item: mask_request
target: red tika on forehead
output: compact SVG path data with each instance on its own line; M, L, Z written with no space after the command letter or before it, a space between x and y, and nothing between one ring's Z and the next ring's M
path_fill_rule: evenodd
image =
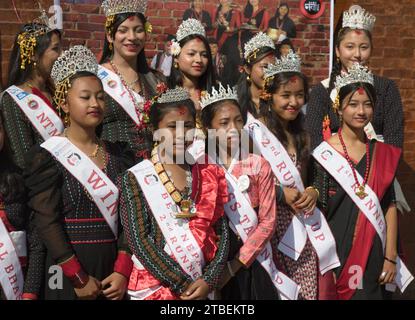
M295 83L297 80L297 76L292 76L289 81L292 83Z
M187 108L183 106L180 106L178 109L178 113L181 115L185 115L187 112Z
M360 30L354 30L354 32L358 35L362 34L362 31Z
M363 95L365 93L365 89L362 87L361 87L357 90L359 94L359 95Z
M132 19L133 21L135 16L131 16L127 18L129 19L128 20L132 21Z

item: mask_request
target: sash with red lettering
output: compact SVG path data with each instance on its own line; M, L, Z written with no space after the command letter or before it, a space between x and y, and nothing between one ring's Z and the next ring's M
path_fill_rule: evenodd
M8 231L5 225L0 218L0 284L7 299L10 300L21 300L22 298L24 282L23 274L17 251Z
M319 267L321 274L339 266L340 262L336 250L336 245L335 240L324 216L317 207L313 212L306 215L295 215L285 234L278 245L279 250L290 257L295 260L299 258L308 238L313 246L319 259ZM250 114L248 114L248 120L245 128L249 130L249 134L261 152L263 157L270 163L272 170L281 184L287 187L296 187L300 192L304 192L304 186L299 172L284 147L266 126L261 122L257 120Z
M258 223L257 215L250 202L249 196L246 192L242 193L239 189L238 184L231 172L233 166L232 163L228 171L224 168L226 178L228 183L229 200L225 205L225 211L230 221L231 229L241 238L244 243L246 242L251 231L257 227ZM257 260L270 276L273 283L279 293L281 298L285 300L297 300L300 286L283 273L277 269L273 260L272 248L270 242L268 242L257 258Z
M205 263L203 253L192 233L190 229L188 220L184 219L178 219L175 217L176 213L173 209L175 203L161 182L152 163L148 160L144 160L128 170L133 173L139 184L154 216L162 232L168 246L169 250L184 271L194 280L202 276L203 272L202 270Z
M6 91L12 97L23 112L30 121L34 128L37 130L44 140L46 140L63 132L64 126L62 121L52 108L51 108L37 95L28 93L16 86L11 86Z
M376 234L380 237L384 251L386 243L386 223L379 200L383 197L388 188L392 184L399 161L401 150L392 146L377 142L373 153L369 178L365 188L366 197L362 199L356 195L357 185L350 171L348 161L331 146L326 142L322 142L313 152L313 156L341 186L360 210L356 227L357 233L352 248L336 284L337 289L337 293L340 299L350 299L353 295L356 289L355 287L350 285L350 280L354 273L349 273L352 267L360 266L361 270L365 270L366 266ZM414 278L398 256L397 263L397 274L395 279L395 283L400 289L402 293ZM357 171L356 174L359 184L362 184L363 179ZM387 289L394 289L389 286Z
M117 239L118 233L118 214L117 210L118 206L119 191L112 181L108 177L93 161L78 148L74 145L65 137L52 137L40 146L47 150L74 176L85 188L102 214Z
M138 105L139 104L144 104L144 98L131 89L129 93L122 83L120 78L113 72L102 66L99 66L98 76L102 81L105 92L111 96L124 110L137 125L141 124L143 120L143 115L135 108L135 104L131 101L130 92L134 97Z

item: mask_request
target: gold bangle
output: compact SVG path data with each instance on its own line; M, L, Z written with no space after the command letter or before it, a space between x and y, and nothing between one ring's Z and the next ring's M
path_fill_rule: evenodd
M305 191L309 190L307 189L312 189L316 191L318 196L317 195L317 200L320 196L320 193L318 189L314 186L310 186L306 188Z

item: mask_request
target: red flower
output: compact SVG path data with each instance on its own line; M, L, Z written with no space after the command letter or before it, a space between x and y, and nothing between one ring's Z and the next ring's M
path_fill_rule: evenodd
M161 82L157 84L156 89L159 94L161 94L165 92L166 90L167 92L167 88L168 88L166 84L163 82Z

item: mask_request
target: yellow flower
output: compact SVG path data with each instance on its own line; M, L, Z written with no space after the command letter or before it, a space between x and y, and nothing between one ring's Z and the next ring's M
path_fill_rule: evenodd
M147 33L151 33L152 31L152 27L151 23L147 21L145 24L144 29L145 27L145 32Z

